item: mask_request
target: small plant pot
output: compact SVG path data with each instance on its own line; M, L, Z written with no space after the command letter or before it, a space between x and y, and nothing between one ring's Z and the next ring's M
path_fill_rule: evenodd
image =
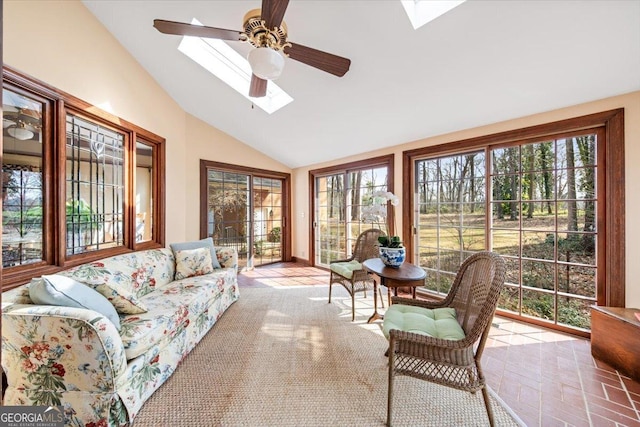
M380 258L385 265L394 268L399 268L405 260L406 256L406 251L404 247L397 248L379 247Z

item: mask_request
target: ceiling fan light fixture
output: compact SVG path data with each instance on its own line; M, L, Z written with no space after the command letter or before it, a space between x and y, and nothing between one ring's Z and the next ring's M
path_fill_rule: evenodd
M254 105L271 114L292 102L293 98L285 92L274 82L269 83L266 96L259 98L252 98L248 96L252 74L252 70L245 56L241 55L222 40L208 39L197 37L183 37L177 49L250 101ZM198 21L194 18L191 24L198 25Z
M262 79L269 80L276 80L281 74L285 64L285 59L281 53L269 47L260 47L250 51L247 57L247 59L251 67L253 74Z
M31 139L34 135L34 133L30 130L26 129L23 124L20 123L18 126L8 128L7 131L9 135L19 140L26 140Z

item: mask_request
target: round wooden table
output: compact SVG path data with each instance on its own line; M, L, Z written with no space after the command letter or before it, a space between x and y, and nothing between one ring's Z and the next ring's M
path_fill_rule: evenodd
M365 269L379 277L379 283L388 288L388 295L393 288L397 292L397 287L411 287L412 291L412 297L415 299L416 286L424 286L424 280L426 273L423 269L405 261L399 268L394 268L386 266L379 258L373 258L364 261L363 265ZM377 286L374 285L373 289L374 293L374 312L367 322L370 323L378 319L383 319L383 316L377 312ZM390 306L390 294L388 300Z

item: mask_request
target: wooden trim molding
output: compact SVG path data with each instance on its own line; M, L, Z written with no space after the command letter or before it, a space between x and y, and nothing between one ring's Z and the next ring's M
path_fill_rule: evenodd
M308 249L306 253L308 257L309 266L315 266L315 229L314 225L315 221L314 215L315 197L315 176L311 169L308 173L308 216L309 220L308 227L308 237L309 235L308 244Z
M608 203L605 204L606 214L606 259L608 263L606 270L606 287L607 293L605 303L600 305L619 307L625 307L626 290L625 275L626 270L625 235L625 172L624 109L614 110L605 120L606 139L607 143L605 148L607 159L605 177Z
M389 164L393 165L394 158L394 154L390 154L388 155L380 156L368 159L360 160L326 167L312 170L308 173L318 176L329 174L345 170L349 171L370 168L378 166L384 166Z

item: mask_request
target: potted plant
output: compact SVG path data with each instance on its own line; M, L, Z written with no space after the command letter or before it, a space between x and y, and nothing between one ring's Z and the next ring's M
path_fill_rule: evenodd
M385 224L385 228L389 230L388 224L386 220L387 214L387 204L390 203L392 207L399 205L399 199L392 192L378 191L373 193L372 204L363 208L363 221L380 224L381 223ZM406 257L406 251L400 236L394 235L385 235L378 238L380 258L385 265L395 268L400 268Z
M388 236L384 235L386 236L379 236L378 240L380 247L395 248L403 248L403 242L401 241L399 236Z

